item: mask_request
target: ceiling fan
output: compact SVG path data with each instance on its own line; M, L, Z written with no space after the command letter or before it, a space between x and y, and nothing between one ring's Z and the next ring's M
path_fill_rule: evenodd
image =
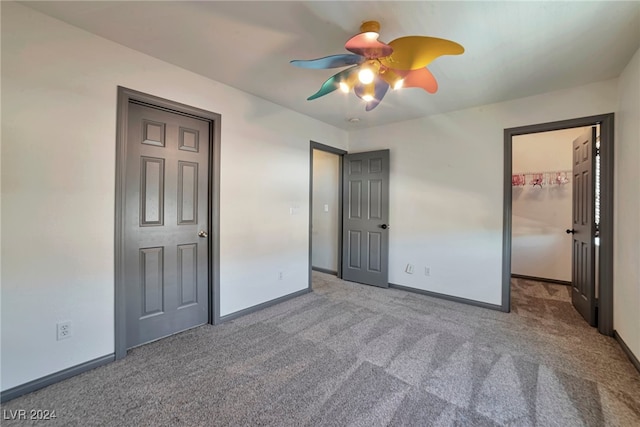
M370 111L380 103L390 87L394 89L412 87L421 88L430 93L435 93L438 88L437 82L431 72L426 67L436 58L443 55L458 55L464 53L464 48L459 44L449 40L423 36L409 36L398 38L386 44L378 41L380 25L378 21L365 21L360 28L360 33L346 41L345 48L352 54L339 54L311 60L291 60L291 64L298 67L313 69L325 69L351 66L330 77L315 94L306 99L313 100L339 89L347 94L352 88L356 95L366 103L365 111Z

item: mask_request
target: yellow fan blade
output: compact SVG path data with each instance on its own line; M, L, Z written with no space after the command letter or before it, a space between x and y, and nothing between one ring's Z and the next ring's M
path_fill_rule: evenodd
M380 58L380 62L384 65L390 68L406 70L413 70L423 68L429 64L436 58L443 55L458 55L464 53L464 48L459 44L449 40L437 38L421 36L408 36L393 40L389 44L393 49L393 53L386 57Z

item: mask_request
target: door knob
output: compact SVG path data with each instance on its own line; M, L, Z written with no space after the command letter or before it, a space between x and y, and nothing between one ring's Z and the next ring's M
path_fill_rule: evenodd
M381 224L379 227L383 229L386 229L390 227L386 224Z
M576 233L576 230L574 229L567 229L566 232L568 234L572 234Z
M202 230L200 232L199 230L198 236L202 238L204 238L208 237L208 233L206 231Z

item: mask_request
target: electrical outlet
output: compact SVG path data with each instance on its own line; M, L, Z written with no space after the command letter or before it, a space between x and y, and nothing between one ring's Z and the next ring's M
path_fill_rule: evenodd
M61 340L66 339L71 337L72 333L72 325L71 321L65 321L61 322L57 322L57 340Z
M413 274L414 272L414 266L411 264L407 264L405 271L405 272L409 274Z
M280 271L278 274L278 279L281 280L282 280L284 276L284 272Z
M430 271L430 267L425 267L425 276L431 276Z

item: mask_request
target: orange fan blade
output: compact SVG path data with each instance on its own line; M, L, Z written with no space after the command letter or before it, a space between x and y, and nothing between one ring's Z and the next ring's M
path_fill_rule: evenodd
M459 44L449 40L437 38L421 36L408 36L393 40L389 44L393 49L393 53L384 58L380 58L381 63L389 68L404 70L417 70L425 67L436 58L443 55L458 55L464 53L464 48Z
M392 70L403 78L402 88L408 88L412 87L421 88L430 93L434 93L438 90L438 85L436 80L432 73L426 68L423 68L415 70Z
M345 48L351 52L365 57L369 59L384 57L391 55L393 51L392 47L384 43L378 41L378 34L374 32L364 32L366 33L361 33L354 36L345 43Z

